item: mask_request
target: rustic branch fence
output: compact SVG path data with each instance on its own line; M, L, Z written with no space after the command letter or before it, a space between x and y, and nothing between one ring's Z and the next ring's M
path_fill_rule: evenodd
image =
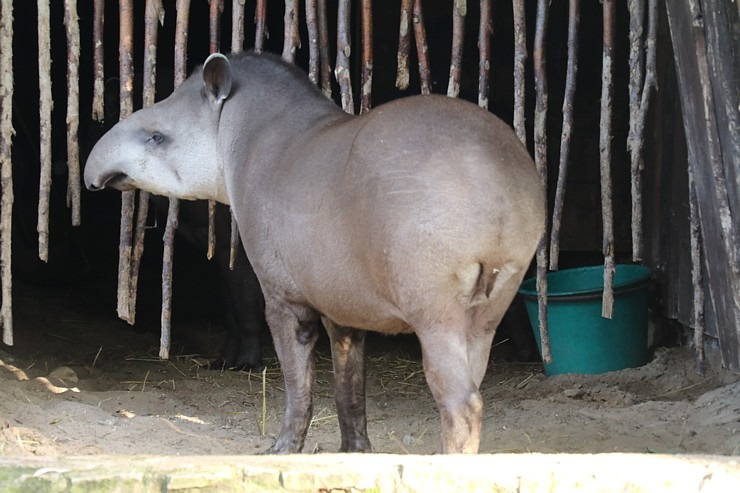
M645 127L651 94L656 87L655 60L657 28L657 0L632 0L628 4L630 19L629 28L630 64L634 72L630 86L630 130L627 144L631 155L633 257L636 262L642 258L641 178ZM527 16L535 16L533 60L535 104L533 137L535 161L544 186L553 163L548 163L546 46L550 1L539 0L534 12L527 12L524 0L512 0L513 52L513 126L523 145L528 143L525 122L527 47ZM562 109L562 132L551 231L543 236L537 251L537 274L544 359L550 359L547 332L546 278L549 252L549 268L557 271L562 210L564 206L578 65L579 0L570 0L565 93ZM13 202L11 152L13 2L3 0L0 21L0 159L2 163L2 245L0 252L3 341L12 346L12 307L10 262L11 212ZM359 57L360 112L368 111L372 104L373 70L373 1L338 0L335 16L337 22L335 79L339 87L342 107L347 113L355 113L352 79L352 57ZM612 77L615 36L615 0L604 0L600 154L603 232L603 253L605 258L603 316L612 317L612 281L615 267L611 170L613 83ZM136 192L122 193L119 257L118 316L134 324L138 277L149 194L141 193L136 207ZM49 0L38 0L39 66L41 95L40 128L42 180L39 193L39 257L47 259L50 171L51 99L49 59ZM79 30L76 1L65 0L65 22L68 44L68 66L67 145L70 170L68 192L72 210L72 224L79 225L79 191L80 183L77 141L79 118ZM414 37L421 93L432 92L428 45L421 0L401 0L396 85L403 90L409 86L410 37ZM305 0L309 78L331 96L331 65L326 0ZM132 0L119 0L120 120L133 113L134 8ZM167 359L169 352L173 241L177 222L178 201L171 197L165 233L162 280L161 357ZM490 0L480 0L478 30L478 105L489 108L490 70L497 62L492 58L493 11ZM164 25L165 10L161 0L147 0L145 9L144 106L154 104L158 25ZM457 97L460 91L466 22L469 6L467 0L454 0L451 13L452 41L447 95ZM94 120L103 119L104 1L95 0L92 13L94 70L92 113ZM188 29L206 29L204 20L190 18L190 0L177 0L176 9L175 52L175 88L186 78ZM300 1L286 0L283 7L284 33L283 58L291 62L302 48L299 30ZM256 0L254 51L264 51L268 16L279 14L276 3ZM231 51L238 54L243 48L245 37L245 0L233 0L231 7ZM224 7L224 0L210 0L208 25L210 52L218 51ZM692 250L696 298L702 297L699 236L695 196L692 191ZM352 47L352 18L358 12L361 26L361 50ZM208 258L214 250L213 203L210 207ZM701 311L697 308L697 349L701 351ZM232 220L232 262L239 238Z

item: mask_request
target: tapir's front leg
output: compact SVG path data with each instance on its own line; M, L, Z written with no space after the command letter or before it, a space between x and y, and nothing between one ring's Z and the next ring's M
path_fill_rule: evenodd
M322 320L330 338L334 372L335 386L335 398L341 434L341 445L340 452L371 452L372 448L367 433L367 424L365 398L365 331L347 328L335 325L332 321L324 317Z
M297 453L302 449L313 412L312 399L312 388L314 376L314 362L313 351L318 335L318 315L305 307L289 304L266 294L266 318L271 331L275 347L285 379L286 404L284 420L279 434L274 444L266 453L280 454Z

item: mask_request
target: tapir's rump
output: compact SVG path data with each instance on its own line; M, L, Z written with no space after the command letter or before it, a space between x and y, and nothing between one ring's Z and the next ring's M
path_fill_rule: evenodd
M321 94L301 72L272 56L248 54L229 59L215 54L169 98L122 121L97 144L88 161L84 178L89 189L134 187L184 198L214 198L232 206L244 245L265 294L266 315L285 376L287 406L284 424L271 451L279 454L301 450L311 415L312 353L321 317L331 337L336 379L336 396L343 451L370 450L365 418L363 329L387 333L414 331L421 342L426 377L441 413L442 452L477 452L483 404L478 389L485 372L493 335L531 260L544 227L544 195L531 159L508 126L473 104L440 96L416 96L386 104L358 117L347 115Z

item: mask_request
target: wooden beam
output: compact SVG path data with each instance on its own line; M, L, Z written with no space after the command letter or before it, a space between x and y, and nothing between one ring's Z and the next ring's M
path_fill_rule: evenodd
M740 471L733 457L709 456L622 454L518 454L430 456L377 454L297 454L285 456L191 456L187 457L145 456L28 457L9 458L0 457L0 491L98 491L105 490L151 492L172 491L240 491L244 492L327 491L387 491L400 492L459 491L497 491L501 492L538 491L566 492L575 491L667 491L724 492L736 491L740 480Z
M736 7L728 0L693 0L686 2L665 2L673 45L688 153L688 158L695 182L701 228L710 307L717 321L719 343L723 364L732 371L740 372L740 225L740 204L738 200L738 178L740 171L737 130L731 132L729 125L734 121L737 129L737 88L734 77L738 62L726 45L732 43L730 21L737 23Z

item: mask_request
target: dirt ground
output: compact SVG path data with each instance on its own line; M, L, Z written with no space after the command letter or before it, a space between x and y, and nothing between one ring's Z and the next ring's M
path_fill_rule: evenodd
M116 454L259 454L271 444L282 420L284 394L279 366L269 345L265 349L267 366L263 382L263 373L225 372L204 369L208 359L216 356L224 334L211 321L195 318L175 321L172 361L158 361L159 333L117 321L108 299L104 304L98 292L16 285L15 299L15 347L0 346L0 456ZM481 453L540 452L603 452L740 454L740 378L713 366L703 377L695 374L692 352L686 348L659 349L645 367L593 376L573 375L546 377L541 364L516 364L505 361L512 350L506 341L496 346L482 388L485 405ZM367 406L369 434L376 452L433 454L438 447L439 418L423 376L418 345L414 337L371 337L368 341L368 371ZM303 452L336 452L340 441L332 394L331 362L326 339L319 342L315 413Z

